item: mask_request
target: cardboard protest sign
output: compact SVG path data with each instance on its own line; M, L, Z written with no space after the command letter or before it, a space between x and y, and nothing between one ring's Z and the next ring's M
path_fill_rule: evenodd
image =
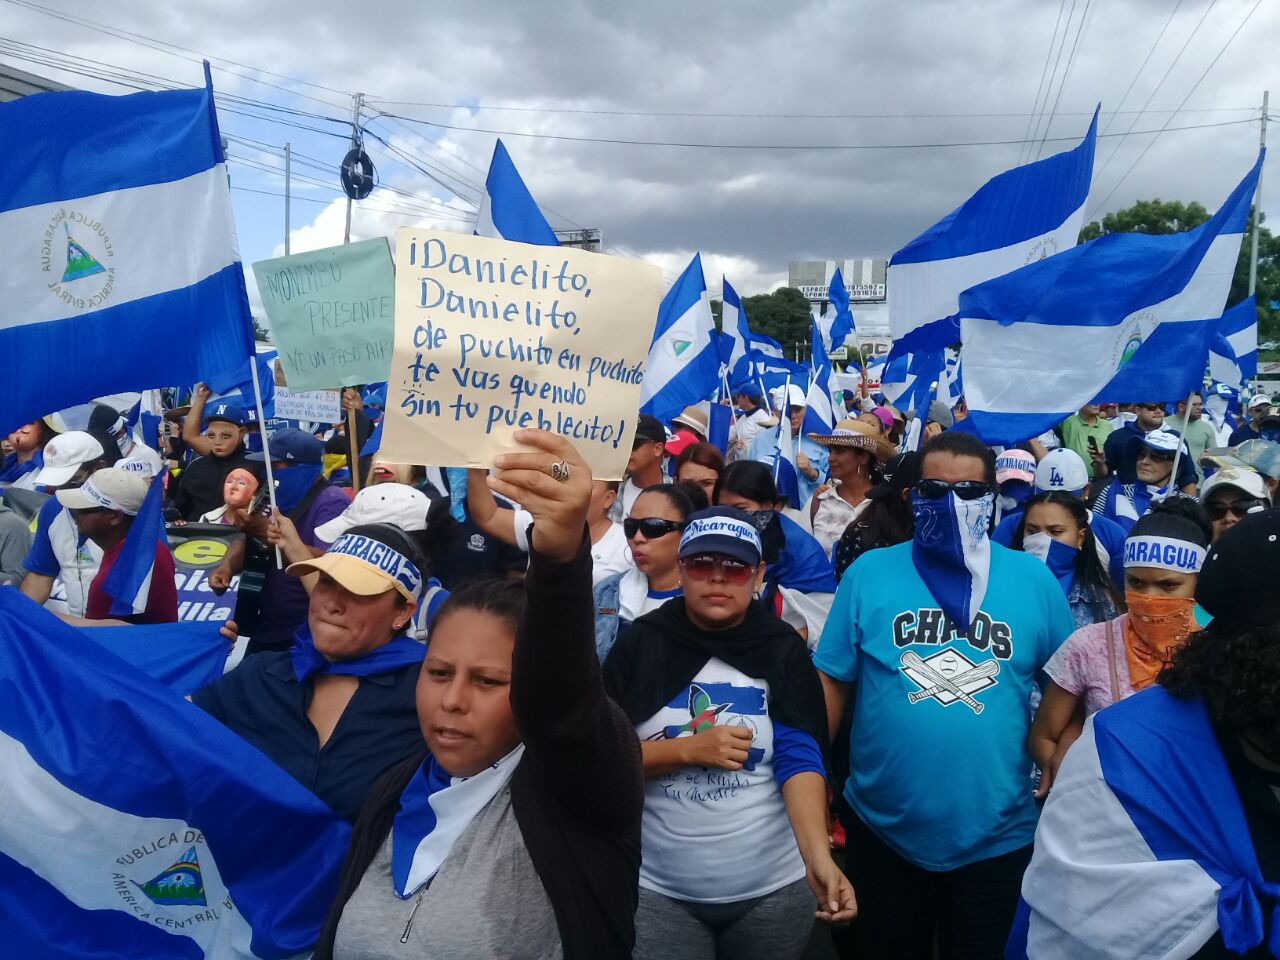
M518 427L544 428L572 439L599 479L619 479L629 456L636 423L641 380L662 293L661 271L651 265L570 248L557 248L404 227L397 232L396 328L380 460L428 465L485 467L496 453L515 450L510 434Z
M340 391L298 391L285 387L277 387L275 391L274 410L277 418L328 424L340 422L344 418Z
M292 389L306 392L385 380L390 359L394 324L394 271L386 238L375 239L257 262L252 266L287 383Z

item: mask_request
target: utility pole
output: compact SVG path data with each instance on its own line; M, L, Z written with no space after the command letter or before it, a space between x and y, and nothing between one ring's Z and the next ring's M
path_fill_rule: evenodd
M363 100L363 93L357 93L354 98L351 146L353 150L360 147L360 118ZM348 196L346 212L346 220L344 234L344 245L350 242L352 199Z
M1262 190L1262 170L1260 169L1255 195L1254 206L1254 218L1252 234L1248 295L1253 296L1255 292L1257 271L1259 227L1262 214L1261 206ZM1262 105L1260 131L1260 147L1265 150L1268 115L1269 91L1264 91Z
M285 185L284 224L284 252L287 257L290 253L290 204L291 168L291 144L287 142L285 146Z

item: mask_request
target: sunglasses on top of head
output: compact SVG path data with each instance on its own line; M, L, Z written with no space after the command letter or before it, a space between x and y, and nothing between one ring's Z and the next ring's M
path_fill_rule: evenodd
M726 582L738 585L744 584L754 576L756 568L737 560L725 557L709 555L697 555L679 562L685 574L695 580L706 580L718 571Z
M964 480L951 483L936 479L925 479L917 482L914 488L917 494L924 499L934 500L943 498L949 493L954 492L957 498L963 500L976 500L991 492L991 488L985 481Z
M676 521L659 518L626 518L623 522L624 535L628 540L634 538L637 533L643 533L647 540L653 540L684 529L687 525L686 521Z

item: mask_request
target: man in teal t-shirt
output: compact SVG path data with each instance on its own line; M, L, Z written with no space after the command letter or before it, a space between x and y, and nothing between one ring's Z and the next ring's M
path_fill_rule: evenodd
M1057 578L1036 557L992 544L987 536L994 483L994 453L971 435L945 433L928 442L913 500L917 531L912 542L868 552L858 559L842 579L813 662L821 672L833 735L852 687L854 701L850 739L850 775L843 791L851 879L859 900L859 919L853 931L858 957L931 958L933 941L969 944L972 956L1000 956L1014 916L1037 819L1026 741L1031 718L1030 698L1037 673L1075 627Z

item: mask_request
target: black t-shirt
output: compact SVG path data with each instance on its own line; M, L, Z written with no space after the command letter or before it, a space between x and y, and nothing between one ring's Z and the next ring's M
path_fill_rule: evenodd
M511 572L523 572L528 564L527 556L517 548L507 544L484 532L469 518L461 525L449 517L450 529L432 558L431 570L445 588L452 591L469 581L502 577Z
M183 520L196 523L202 515L223 506L223 487L228 473L235 468L246 468L261 478L261 464L246 459L246 451L242 448L228 457L202 456L191 461L181 473L177 492L174 497L174 504Z

